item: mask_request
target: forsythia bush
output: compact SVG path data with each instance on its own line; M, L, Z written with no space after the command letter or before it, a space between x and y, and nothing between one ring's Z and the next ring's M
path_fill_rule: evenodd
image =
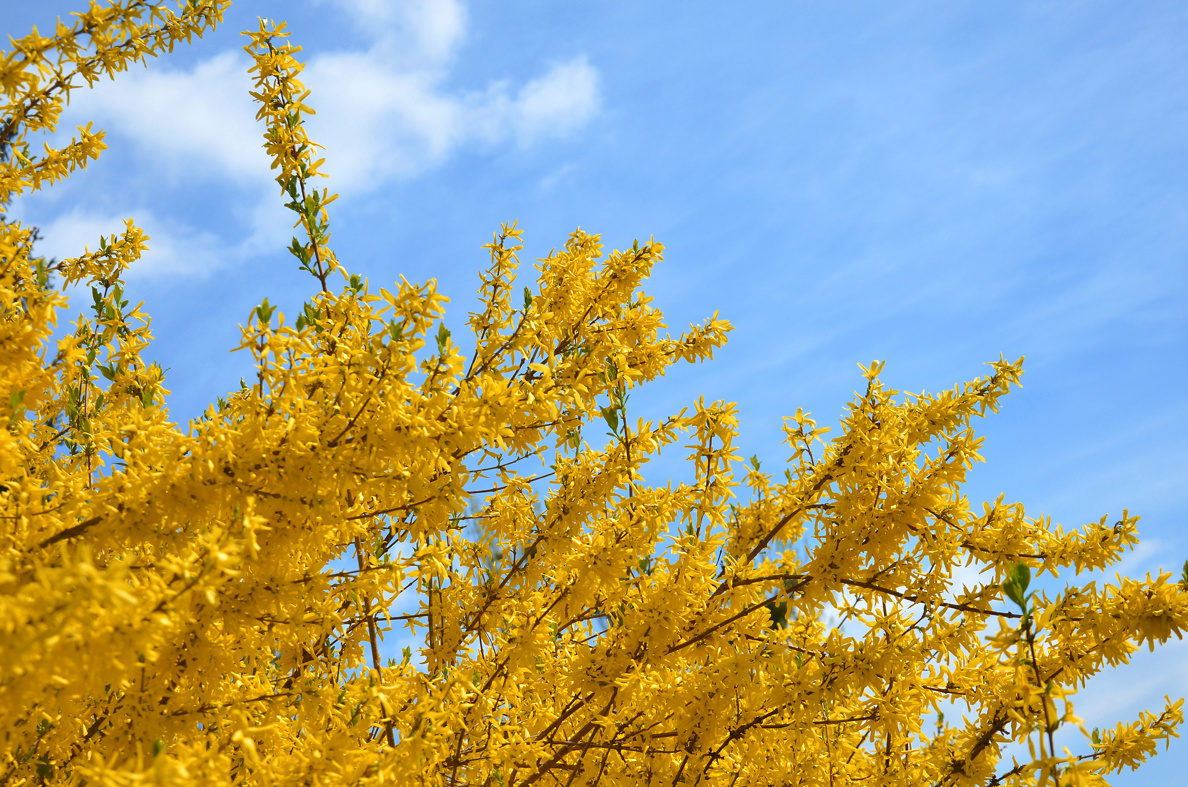
M775 474L737 456L735 408L706 402L656 424L632 419L628 394L675 363L710 358L730 327L716 318L673 339L640 284L663 254L654 241L605 255L599 238L579 231L540 264L532 287L516 282L520 230L505 226L494 240L464 351L440 322L445 300L431 284L377 289L339 263L328 244L328 192L313 187L320 166L302 123L310 99L282 25L249 33L259 115L281 189L299 220L291 251L311 277L311 299L291 324L265 301L243 327L241 349L256 358L257 375L189 425L170 422L162 369L143 360L150 322L128 299L121 277L149 240L131 221L79 257L51 263L34 255L35 230L5 217L0 235L0 781L4 784L244 783L498 785L893 785L1104 784L1103 776L1145 761L1182 721L1181 700L1111 729L1078 732L1069 696L1095 673L1188 628L1188 593L1170 576L1067 587L1054 595L1029 590L1031 574L1103 570L1137 543L1135 516L1067 532L1000 500L974 511L959 489L980 445L970 426L1019 381L1021 363L996 362L992 374L937 395L900 396L880 383L877 362L833 441L800 410L783 427L791 460ZM32 151L29 136L53 129L70 93L215 27L229 0L192 0L173 11L145 0L112 0L43 37L34 30L1 55L0 202L57 182L104 150L103 133L84 126L65 148ZM691 484L649 486L640 470L649 459L684 439L696 475ZM91 289L90 315L55 333L67 286ZM383 634L404 626L424 641L400 661L381 657ZM958 586L955 570L981 569L974 587Z

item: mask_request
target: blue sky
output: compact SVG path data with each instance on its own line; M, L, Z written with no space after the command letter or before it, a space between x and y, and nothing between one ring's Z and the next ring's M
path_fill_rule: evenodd
M502 221L519 220L528 245L524 260L545 255L579 225L617 248L653 236L667 245L667 259L648 287L677 330L718 310L737 326L729 345L711 364L681 369L632 401L648 416L679 409L699 395L740 403L743 451L779 465L779 419L802 407L831 424L862 380L856 364L885 358L889 383L905 391L938 390L983 373L986 361L1027 356L1025 383L980 430L988 439L968 491L974 501L1004 495L1069 527L1129 509L1142 515L1143 546L1124 565L1128 574L1175 568L1188 558L1188 374L1188 46L1188 6L1173 2L833 3L391 2L376 0L238 1L215 35L76 99L62 126L93 120L107 129L110 149L88 172L13 207L13 216L42 226L47 253L69 257L134 216L154 239L129 293L147 302L177 416L188 419L245 375L250 359L227 354L251 308L267 297L291 314L313 289L283 248L292 232L259 146L240 32L261 16L286 19L309 64L311 135L326 146L328 184L342 196L332 208L333 245L344 264L378 284L435 277L454 302L447 321L459 336L485 259L480 247ZM1095 684L1077 706L1092 725L1188 693L1188 647L1174 644ZM0 29L15 36L75 9L69 3L11 0L0 6ZM1144 772L1145 780L1188 785L1175 763L1188 755L1181 742Z

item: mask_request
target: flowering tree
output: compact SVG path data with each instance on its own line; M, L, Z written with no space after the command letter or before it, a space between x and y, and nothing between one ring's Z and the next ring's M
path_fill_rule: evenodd
M311 297L292 324L265 301L242 328L241 349L256 358L256 377L185 426L170 421L162 370L141 357L150 340L148 317L130 304L121 277L149 240L131 221L76 258L51 263L35 255L36 230L4 217L0 231L0 675L2 783L378 783L450 785L633 784L1102 784L1104 775L1143 762L1182 720L1181 700L1058 750L1056 736L1079 726L1069 698L1091 676L1188 627L1188 593L1170 576L1070 587L1055 595L1029 591L1031 574L1103 570L1137 543L1136 516L1066 532L1000 499L974 511L960 489L980 445L970 426L1019 381L1022 362L991 363L992 374L939 394L902 397L882 384L874 362L835 439L799 410L784 426L791 460L774 474L737 456L734 406L703 403L658 423L633 420L628 395L678 362L709 359L730 328L716 317L674 339L640 286L664 251L655 241L606 254L598 237L580 232L538 265L530 287L517 282L520 229L505 225L493 240L464 351L440 322L445 302L432 283L379 289L338 262L329 244L328 191L314 187L321 165L302 123L310 99L285 32L264 24L249 36L259 115L280 188L298 219L291 251L311 280ZM175 11L145 0L111 0L43 37L34 31L0 56L0 202L59 181L104 150L103 133L84 126L65 148L32 152L26 139L54 127L70 92L214 28L229 0L190 0ZM655 487L642 480L644 463L686 438L693 483ZM58 339L54 330L67 285L91 288L91 311ZM381 656L383 634L405 626L424 644L398 661ZM957 585L955 571L972 565L983 572L973 587ZM1030 745L1023 760L1003 756L1009 742Z

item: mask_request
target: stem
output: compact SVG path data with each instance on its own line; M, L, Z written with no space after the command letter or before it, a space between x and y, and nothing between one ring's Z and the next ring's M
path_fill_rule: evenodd
M371 613L371 603L369 595L363 594L363 610L366 621L373 666L382 684L382 669L378 645L377 630L374 617ZM366 565L362 543L360 538L356 537L354 541L358 566L361 572L365 571ZM391 721L387 720L385 724L385 735L389 746L395 748L396 744Z
M1034 643L1034 635L1031 629L1031 618L1029 613L1025 613L1023 620L1024 632L1028 644L1031 663L1038 687L1044 684L1038 668ZM1045 729L1048 739L1048 757L1054 759L1055 755L1053 726L1048 709L1046 690L1042 702L1045 725ZM1059 773L1058 766L1053 762L1051 766L1051 772L1056 784L1059 785ZM1044 745L1041 735L1040 746L1042 756Z
M301 214L306 219L305 226L307 236L312 246L317 269L315 274L318 279L323 293L329 293L328 283L326 279L327 273L320 252L320 245L314 237L308 218ZM305 178L300 166L297 166L295 173L300 189L302 208L306 205L307 196ZM301 154L298 146L294 144L291 148L295 160L301 162ZM281 110L286 109L292 104L282 94L280 99L281 103ZM270 53L275 54L275 49L270 38L267 42ZM279 74L276 78L278 86L283 85L286 80ZM286 113L286 125L288 124Z

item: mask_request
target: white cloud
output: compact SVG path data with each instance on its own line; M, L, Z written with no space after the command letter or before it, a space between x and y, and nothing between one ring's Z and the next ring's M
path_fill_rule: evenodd
M442 89L443 73L435 70L401 71L393 67L381 48L364 53L340 53L314 58L306 72L306 84L314 91L311 100L318 112L308 123L312 137L325 146L326 168L337 190L357 192L374 188L390 178L410 177L445 159L453 150L470 143L490 145L514 140L525 148L547 137L564 137L587 123L598 109L598 73L582 56L553 66L542 76L527 83L512 97L506 82L495 82L484 92L456 95Z
M466 35L467 9L455 0L330 0L354 21L357 30L389 49L406 53L421 61L441 61L450 57ZM327 0L314 0L314 5L321 5Z
M331 0L373 39L366 50L329 52L313 56L301 78L313 92L307 101L317 112L308 119L310 137L324 146L329 187L347 197L376 189L391 179L412 177L442 162L461 147L513 144L526 148L546 138L566 137L588 123L599 108L598 73L582 55L554 65L517 88L505 80L494 80L482 89L466 91L448 86L449 66L465 37L467 14L458 0ZM180 223L169 223L152 211L128 210L154 239L147 259L132 275L194 274L218 266L223 259L247 257L288 237L290 223L281 218L273 170L262 147L263 128L256 120L247 55L231 50L181 70L164 68L154 61L150 69L134 69L89 90L76 90L56 137L68 137L73 126L90 121L107 130L111 147L130 140L156 179L192 180L196 174L230 181L259 203L248 215L254 234L233 249ZM68 257L123 226L112 206L109 214L75 212L44 223L48 253Z
M224 265L229 257L238 256L239 252L228 249L214 236L157 216L149 208L130 211L128 217L79 211L63 214L40 228L45 239L38 244L38 251L48 257L62 259L80 256L88 248L93 251L98 248L100 237L123 233L125 227L124 218L132 218L148 237L147 249L140 260L128 269L124 279L130 280L182 275L204 275Z
M306 70L306 84L314 91L310 100L318 114L307 121L311 136L326 148L327 170L339 190L377 185L388 177L411 175L440 160L460 143L465 103L439 93L433 75L426 73L402 73L386 67L379 57L362 53L338 53L316 58Z
M467 11L457 0L332 0L374 42L367 50L334 52L312 57L303 76L317 114L308 121L311 137L325 147L326 171L338 192L358 194L376 188L392 178L410 178L443 161L458 148L473 144L489 146L513 141L523 149L548 138L563 138L587 124L597 112L600 104L598 71L582 55L552 65L545 73L516 89L506 80L495 80L481 90L461 91L448 89L449 67L466 35Z
M336 4L352 17L358 29L390 50L409 53L416 59L438 62L450 58L464 37L467 19L466 9L456 0L406 0L400 3L389 0L337 0Z
M598 74L582 56L567 62L553 66L547 74L526 84L515 102L513 114L519 137L526 144L541 136L566 135L590 121L598 106Z
M268 158L263 149L262 127L255 121L248 59L240 52L226 52L197 64L192 70L146 69L133 68L113 81L100 81L93 90L78 90L71 96L70 118L87 119L136 143L174 178L184 173L205 172L242 183L271 181ZM73 124L64 124L63 133Z
M376 40L366 51L331 52L312 57L302 79L313 92L309 102L318 112L308 120L311 137L324 146L328 172L337 191L357 193L380 187L387 179L411 177L445 160L454 151L467 144L493 145L513 141L524 149L546 138L566 137L588 123L599 109L599 74L583 55L556 64L515 91L508 81L494 81L481 91L452 91L447 88L448 64L465 36L466 10L454 0L420 0L398 4L382 0L337 0L337 4ZM240 52L224 52L187 70L133 70L95 88L76 92L63 129L87 119L135 143L172 177L202 171L243 184L256 183L271 189L272 175L262 145L262 128L254 118L256 108L250 96L249 59Z

